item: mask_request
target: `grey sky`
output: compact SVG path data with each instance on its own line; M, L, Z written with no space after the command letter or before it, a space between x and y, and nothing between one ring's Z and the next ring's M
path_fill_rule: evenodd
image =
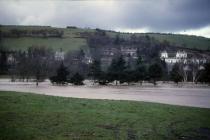
M38 0L32 0L28 1L24 0L0 0L0 24L34 25L47 25L63 27L71 25L72 26L85 27L109 29L128 32L164 32L181 33L199 35L210 37L210 0L110 0L106 1L100 0L85 0L81 1L59 0L48 0L44 1Z

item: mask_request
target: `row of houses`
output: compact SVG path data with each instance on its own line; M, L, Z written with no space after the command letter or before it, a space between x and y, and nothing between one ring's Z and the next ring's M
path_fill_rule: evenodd
M124 47L116 48L112 47L114 48L110 48L106 47L108 48L101 48L100 51L100 57L102 68L102 69L106 69L108 65L109 66L111 63L113 58L117 56L122 55L126 61L129 61L127 60L131 58L133 59L137 59L137 49L139 48L133 47Z
M188 64L190 63L203 64L205 63L210 59L201 54L196 54L184 51L185 50L180 50L175 52L173 51L168 51L164 50L160 52L160 59L165 61L167 65L173 65L176 63L183 62L181 63ZM100 51L100 57L102 65L106 66L110 65L111 62L113 58L117 55L121 55L127 60L131 58L133 59L137 59L137 52L138 48L134 47L123 47L119 48L101 48ZM63 61L65 58L65 52L60 49L60 50L55 52L54 56L55 60L59 61ZM87 64L91 64L93 62L93 58L89 55L85 54L83 60L74 60L77 61L81 61ZM14 61L13 53L10 53L7 58L7 60L9 63L13 61Z
M171 65L182 62L183 64L192 63L203 64L207 62L208 58L200 54L195 54L187 52L183 50L179 50L175 52L173 51L168 51L164 50L160 52L160 59L166 62L166 64ZM137 59L137 52L138 48L132 47L121 47L120 49L118 48L103 48L100 50L101 56L101 60L103 64L108 65L109 65L114 57L115 56L119 54L123 56L126 59L130 58ZM65 54L63 51L57 51L55 54L55 59L58 60L64 60ZM91 56L85 56L85 60L84 62L88 64L92 63L92 61L93 61Z
M130 57L137 58L137 52L138 48L134 47L120 47L120 49L118 48L103 48L101 49L102 55L103 56L111 57L116 55L119 54L123 55L125 57Z
M137 48L127 47L121 47L120 49L116 48L101 48L99 53L100 53L100 57L102 65L106 66L110 65L111 62L114 57L120 54L121 56L122 54L125 59L126 59L130 57L134 59L137 59ZM61 50L55 52L55 60L59 61L63 61L65 57L65 53ZM89 64L93 62L93 58L89 55L86 54L83 59L82 61L87 64ZM75 57L75 61L79 61L81 60L77 60Z

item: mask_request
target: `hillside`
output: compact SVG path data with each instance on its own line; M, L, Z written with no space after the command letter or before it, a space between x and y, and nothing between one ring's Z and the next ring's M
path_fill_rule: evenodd
M34 45L39 46L44 46L49 47L55 50L57 50L61 48L65 51L69 51L81 49L81 48L85 50L89 47L88 46L86 38L82 37L80 33L88 32L88 33L97 31L94 29L86 29L73 27L65 28L58 28L47 26L0 26L1 39L0 46L0 47L4 47L8 49L15 50L25 50L26 48ZM173 45L189 48L201 50L209 50L210 48L210 39L202 37L194 36L183 35L173 34L148 33L147 33L137 33L134 35L139 36L143 36L147 35L151 37L153 37L157 40L161 42L166 41ZM7 35L8 33L12 33L15 31L13 30L33 32L45 31L46 30L50 32L55 31L62 31L62 37L58 37L50 36L46 37L40 36L34 36L30 34L31 35L15 36ZM121 33L110 31L106 31L106 34L110 36L111 37L115 37L118 33L120 37L125 38L129 38L129 37L134 34L128 33ZM3 35L6 34L6 36Z

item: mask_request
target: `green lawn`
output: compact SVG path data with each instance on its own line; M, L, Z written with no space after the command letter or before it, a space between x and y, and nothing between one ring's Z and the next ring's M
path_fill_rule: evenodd
M122 140L127 139L146 139L151 140L166 139L170 140L181 139L188 139L186 140L195 139L210 139L210 109L206 109L186 107L168 105L153 103L126 101L94 100L57 97L24 93L8 92L0 91L0 139L11 139L18 140L35 139L39 140L52 139L66 140L73 139L87 139L91 140L95 139L114 140L118 139Z

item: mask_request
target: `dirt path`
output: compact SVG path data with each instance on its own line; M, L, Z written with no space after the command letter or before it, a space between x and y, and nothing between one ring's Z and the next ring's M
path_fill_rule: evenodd
M198 87L185 87L180 88L166 85L157 87L149 86L140 87L138 86L53 86L48 82L41 83L38 87L33 83L25 83L17 82L13 83L6 81L0 81L0 90L13 91L28 92L42 94L57 96L70 97L81 98L98 99L102 99L125 100L129 100L142 101L162 103L176 105L191 106L195 107L210 108L210 87L202 87L204 88Z

